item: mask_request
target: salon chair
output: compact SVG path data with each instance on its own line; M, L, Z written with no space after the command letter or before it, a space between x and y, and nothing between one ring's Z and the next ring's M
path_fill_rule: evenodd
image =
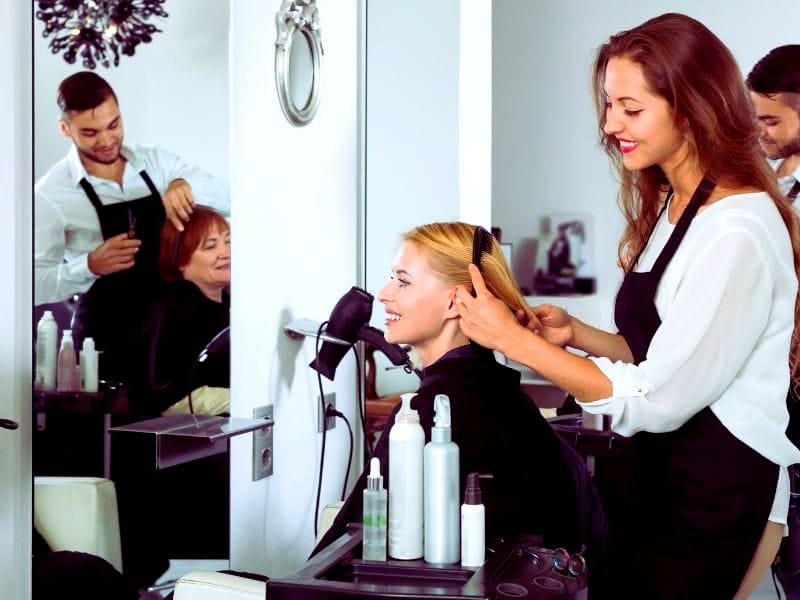
M419 385L419 378L414 374L406 374L401 367L396 367L373 345L365 342L365 414L366 436L371 448L383 430L392 411L400 401L402 393L415 391Z
M174 600L241 600L264 599L266 595L266 582L226 573L203 571L195 571L181 577L176 584L174 595ZM321 511L317 537L318 542L332 524L343 504L341 500L326 505Z
M35 528L54 551L68 550L89 553L105 559L121 573L123 568L122 562L116 492L114 483L107 479L95 477L58 477L36 476L34 480L34 502L33 519Z

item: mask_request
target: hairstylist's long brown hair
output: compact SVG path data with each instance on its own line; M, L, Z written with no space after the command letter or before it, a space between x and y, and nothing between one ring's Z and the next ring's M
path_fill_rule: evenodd
M676 124L687 134L690 149L703 171L712 175L720 185L730 188L751 187L766 191L772 198L788 230L794 251L795 271L800 275L800 226L790 204L779 191L775 175L758 148L756 119L739 68L729 49L707 28L696 20L682 14L668 13L649 20L636 28L616 34L598 49L593 71L593 91L600 128L600 140L618 173L621 186L618 200L626 222L618 250L620 263L626 271L634 266L630 263L643 247L654 225L664 197L667 182L663 171L656 165L637 171L625 170L615 140L603 132L606 118L605 73L610 58L625 58L639 65L652 93L665 99L671 105ZM798 387L800 304L795 300L795 324L789 360L792 369L794 386Z

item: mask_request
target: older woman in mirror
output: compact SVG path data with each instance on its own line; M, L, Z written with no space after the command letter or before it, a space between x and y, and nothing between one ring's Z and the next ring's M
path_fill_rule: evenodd
M162 276L167 282L148 311L144 322L138 374L131 391L131 404L135 413L143 415L169 414L175 412L188 412L188 394L192 392L192 408L197 412L215 414L228 412L229 352L227 345L222 344L201 364L197 364L198 356L217 335L226 332L230 322L229 288L231 275L230 228L225 218L214 210L198 205L181 233L170 221L164 224L160 241L159 266Z

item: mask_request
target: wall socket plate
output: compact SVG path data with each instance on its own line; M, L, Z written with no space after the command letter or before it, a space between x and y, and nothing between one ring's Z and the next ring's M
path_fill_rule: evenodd
M265 428L253 431L253 463L252 480L256 481L273 475L273 464L274 460L273 447L273 424ZM265 405L267 406L258 407L253 410L253 417L257 419L273 420L273 405Z
M333 416L325 417L324 412L320 406L318 412L318 417L317 432L320 433L323 431L323 418L325 421L325 427L326 431L334 428L336 424L336 417ZM336 407L335 398L335 392L324 394L324 407L331 405L335 408ZM319 396L317 396L317 402L319 407Z

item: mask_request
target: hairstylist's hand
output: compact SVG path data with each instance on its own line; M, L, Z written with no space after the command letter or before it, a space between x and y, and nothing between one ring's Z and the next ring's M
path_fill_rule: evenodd
M534 307L532 309L538 321L538 325L535 330L538 333L546 340L562 347L574 344L575 337L575 332L572 319L566 311L558 307L548 304L544 304Z
M87 255L87 266L94 275L106 275L127 269L133 266L135 261L135 256L141 245L141 240L129 238L129 234L125 232L109 238Z
M162 200L167 217L173 224L178 231L183 231L184 227L183 222L188 221L195 205L195 201L192 192L191 187L187 181L179 178L172 181L163 196Z
M515 334L524 331L524 326L519 323L515 313L509 310L506 304L491 294L486 287L484 280L479 270L470 263L469 270L476 296L472 296L470 290L463 286L458 286L455 293L456 297L456 306L460 316L460 326L463 333L472 340L485 347L505 353L504 348L514 343L512 339Z

